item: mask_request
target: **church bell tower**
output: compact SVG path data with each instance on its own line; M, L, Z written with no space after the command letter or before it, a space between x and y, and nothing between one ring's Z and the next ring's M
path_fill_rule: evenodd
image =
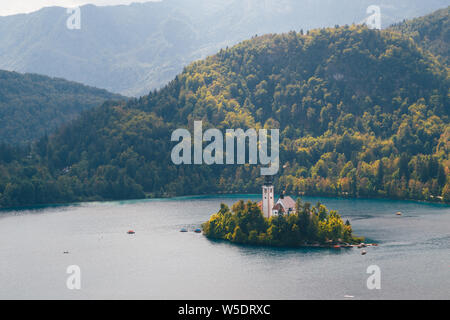
M262 209L264 217L269 218L272 216L272 210L274 206L274 188L272 180L272 176L265 175L265 179L264 184L262 188Z

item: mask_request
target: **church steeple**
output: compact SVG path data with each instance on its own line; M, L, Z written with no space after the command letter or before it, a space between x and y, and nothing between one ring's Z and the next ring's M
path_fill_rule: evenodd
M266 175L264 179L264 184L265 186L269 186L273 185L272 178L272 176Z
M262 209L264 217L269 218L272 216L272 210L274 206L274 188L272 180L272 176L266 175L264 180L264 184L262 187Z

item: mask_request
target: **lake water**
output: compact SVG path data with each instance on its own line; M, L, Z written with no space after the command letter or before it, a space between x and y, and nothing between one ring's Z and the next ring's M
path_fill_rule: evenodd
M209 197L80 204L71 206L13 211L0 211L0 299L247 299L450 299L450 206L401 201L375 200L353 200L326 198L303 198L314 203L319 200L331 209L337 209L341 215L352 222L354 232L380 244L376 247L367 248L367 255L361 255L359 249L279 249L238 246L223 242L214 242L192 231L217 211L221 202L231 205L240 198L258 200L257 196ZM81 290L69 290L65 284L69 275L65 271L69 265L78 265L81 270ZM366 272L369 265L378 265L381 271L381 290L368 290L366 283L369 276ZM179 233L182 227L189 228L189 233ZM136 235L127 235L129 229L136 230ZM401 210L402 216L394 215Z

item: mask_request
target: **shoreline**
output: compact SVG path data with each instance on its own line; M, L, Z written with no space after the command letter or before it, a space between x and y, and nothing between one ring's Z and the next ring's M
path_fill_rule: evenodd
M377 243L373 243L347 244L343 243L337 244L307 244L288 246L290 245L274 245L251 243L243 243L233 242L229 240L225 239L215 238L211 238L203 233L201 234L206 237L209 241L226 243L232 245L236 246L249 247L261 248L276 249L336 249L334 250L341 249L362 249L370 247L377 247L381 246Z
M169 195L165 196L159 196L155 197L149 196L145 198L129 199L88 199L72 202L58 202L42 204L28 204L4 207L0 206L0 212L5 211L16 211L27 210L42 209L54 207L74 206L84 204L116 202L148 201L169 200L182 200L190 198L196 198L200 199L209 198L227 198L235 196L237 197L248 196L260 196L260 194L250 193L216 193L212 194L199 194L176 196ZM364 197L348 197L340 195L325 195L305 194L303 195L294 195L297 197L306 197L323 198L349 200L374 200L391 201L408 202L438 205L450 206L450 202L442 201L435 201L403 198Z

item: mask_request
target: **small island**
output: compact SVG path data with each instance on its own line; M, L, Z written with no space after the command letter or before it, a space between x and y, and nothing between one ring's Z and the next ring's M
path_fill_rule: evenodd
M258 203L250 201L246 203L242 200L234 204L231 209L227 205L222 203L219 212L213 214L209 220L202 225L204 235L211 239L219 239L241 244L286 247L331 247L335 248L359 246L365 246L364 239L353 236L353 231L349 221L344 222L340 215L335 211L330 211L320 203L315 206L298 198L296 201L282 192L279 199L275 201L274 187L271 176L266 176L262 188L262 200Z
M221 204L220 211L211 216L210 220L203 224L203 232L209 239L220 239L229 241L233 243L283 247L350 247L361 243L364 239L353 236L351 226L348 220L344 223L340 215L335 211L330 211L323 205L319 203L315 206L297 199L295 213L280 214L265 218L258 203L250 201L246 203L242 200L234 204L231 209L225 204Z

